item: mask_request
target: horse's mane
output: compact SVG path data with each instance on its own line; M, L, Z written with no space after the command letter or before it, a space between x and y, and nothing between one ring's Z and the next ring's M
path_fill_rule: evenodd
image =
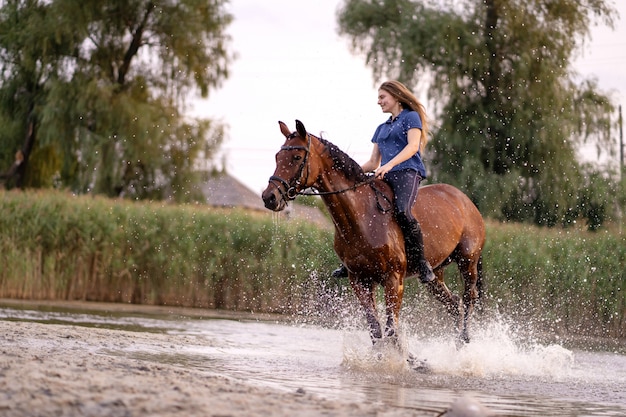
M333 168L343 172L347 179L357 182L365 181L368 178L366 174L358 163L333 143L321 137L318 137L321 143L326 147L333 162Z

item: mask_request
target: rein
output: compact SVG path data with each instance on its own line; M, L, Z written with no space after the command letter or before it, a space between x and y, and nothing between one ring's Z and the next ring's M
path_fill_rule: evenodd
M364 181L356 183L353 185L347 188L339 190L322 192L324 191L315 190L317 192L309 192L301 191L296 193L297 195L308 196L320 196L327 195L340 194L345 192L354 190L364 185L371 184L374 189L373 182L375 178L372 176Z
M278 182L286 188L284 192L281 187L276 187L285 201L293 201L298 195L305 196L319 196L339 194L355 190L364 185L370 185L375 194L376 198L377 207L384 215L393 209L393 205L389 198L374 184L375 177L373 175L363 181L357 183L347 188L339 190L325 192L317 190L313 192L297 191L297 187L302 184L300 180L305 167L307 168L307 174L304 183L308 181L309 172L308 165L308 158L310 153L311 139L311 134L307 134L308 141L307 146L282 146L280 150L305 150L305 156L299 168L297 179L293 187L288 182L281 178L274 175L270 177L270 182ZM297 133L293 132L287 139L294 137ZM383 207L381 200L386 203L387 207Z
M303 191L295 193L298 195L307 196L320 196L327 195L340 194L349 191L355 190L360 187L364 185L370 185L375 194L377 207L381 213L385 214L392 210L393 205L389 198L374 184L375 177L372 175L366 180L355 184L350 187L341 190L322 192L318 190L315 192L305 192ZM383 207L381 201L382 199L386 203L387 207Z

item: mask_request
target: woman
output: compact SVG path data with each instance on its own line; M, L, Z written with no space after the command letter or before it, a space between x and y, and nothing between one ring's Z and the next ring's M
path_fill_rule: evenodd
M376 178L380 178L386 181L394 191L394 206L396 219L404 234L407 262L417 266L417 270L423 283L431 282L436 278L429 263L424 256L424 246L420 224L410 211L416 201L420 182L427 176L421 156L427 141L428 127L424 107L407 87L397 81L386 81L378 89L378 104L384 113L391 113L389 119L377 128L372 138L373 148L370 159L361 166L365 172L373 171ZM331 274L336 277L347 276L347 269L343 266L336 270Z

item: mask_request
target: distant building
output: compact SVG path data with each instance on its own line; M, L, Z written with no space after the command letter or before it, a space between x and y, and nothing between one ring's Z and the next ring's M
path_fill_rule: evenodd
M265 208L260 194L255 193L246 186L233 177L225 173L215 173L209 175L201 187L201 192L205 199L205 203L210 206L224 208L242 208L268 214L275 213ZM321 210L316 207L311 207L298 204L290 203L288 207L277 215L287 219L302 220L312 222L324 227L332 227L332 222Z

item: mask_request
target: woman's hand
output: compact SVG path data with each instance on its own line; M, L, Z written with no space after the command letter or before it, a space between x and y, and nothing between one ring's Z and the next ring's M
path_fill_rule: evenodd
M375 178L378 178L383 179L386 174L392 169L394 165L389 164L388 162L387 164L380 166L376 169L374 171Z

